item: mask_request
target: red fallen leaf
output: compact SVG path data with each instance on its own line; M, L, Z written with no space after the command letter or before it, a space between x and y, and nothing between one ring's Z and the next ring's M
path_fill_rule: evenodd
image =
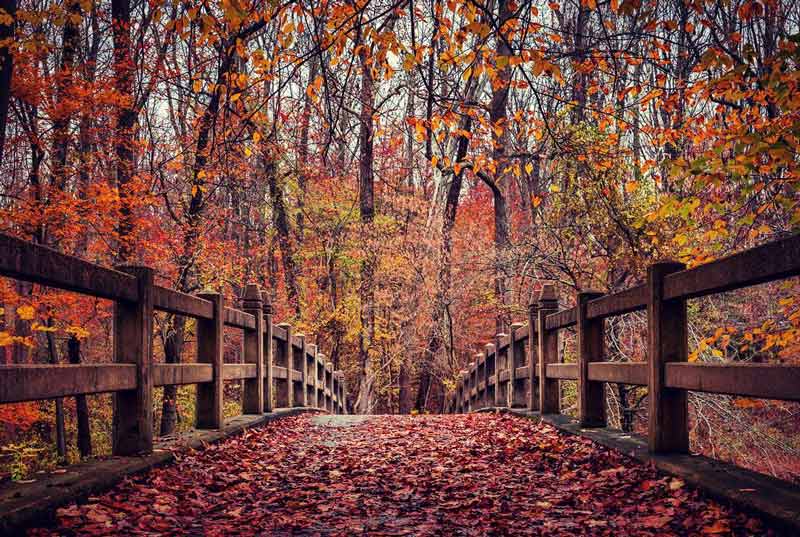
M639 523L643 526L649 528L658 529L662 528L668 524L672 521L672 516L665 516L653 515L651 516L644 517L639 520Z
M728 525L727 521L717 519L713 525L705 527L701 530L703 534L726 534L731 532L730 526Z

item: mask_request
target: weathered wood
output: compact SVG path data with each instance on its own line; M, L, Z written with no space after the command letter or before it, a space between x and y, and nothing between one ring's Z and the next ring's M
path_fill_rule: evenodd
M587 314L587 306L588 302L601 296L600 292L586 291L577 294L577 345L578 367L578 416L581 427L604 427L606 423L605 398L603 383L591 381L588 376L589 362L602 362L604 351L604 318L588 319Z
M508 344L504 345L508 338L506 334L502 333L498 333L495 337L494 368L494 390L493 405L496 407L506 406L507 398L506 388L508 379L507 373L505 379L501 379L501 375L506 368L506 364L509 355L508 350Z
M255 365L255 377L244 381L242 397L242 410L244 414L261 414L264 410L264 348L263 325L263 301L260 288L257 284L251 283L246 286L243 299L244 310L253 320L253 327L244 330L244 363Z
M552 313L547 317L545 325L548 330L554 330L571 327L577 325L577 311L575 307Z
M281 323L275 327L275 334L282 332L284 336L283 339L276 338L275 345L275 363L281 367L286 368L287 372L286 377L280 377L275 374L275 400L278 408L291 408L293 405L293 382L291 373L293 362L290 343L291 339L291 326L287 323Z
M494 343L485 344L485 350L483 358L483 362L482 377L479 378L479 383L482 383L482 396L480 404L481 407L488 407L494 405L494 389L493 384L490 390L490 379L494 380L494 375L496 368L496 347Z
M241 364L223 364L223 380L241 380L256 379L257 372L255 363L243 363Z
M306 406L312 407L316 407L316 345L306 342L304 352L304 360L306 371L305 379L306 401Z
M81 364L79 365L0 365L0 403L12 403L47 399L84 394L93 394L136 389L136 364Z
M278 341L286 342L287 338L287 334L283 323L278 325L273 326L273 338Z
M134 302L139 299L136 277L119 270L113 270L75 257L60 253L47 247L31 243L0 232L0 275L106 299Z
M251 330L255 328L255 319L253 315L249 313L237 309L225 307L224 311L225 321L225 326L227 326L247 330Z
M511 408L525 408L527 404L526 393L526 386L533 386L525 376L521 377L517 375L518 369L526 364L526 346L527 340L518 338L518 333L526 329L526 326L521 323L513 323L511 326L511 342L509 350L508 368L510 373L510 378L508 388L508 400L507 405Z
M539 350L541 329L537 329L539 313L539 304L537 300L532 300L528 306L528 321L529 331L531 335L527 341L527 351L529 359L528 378L528 390L527 395L526 408L531 411L535 411L540 409L540 384L536 378L536 372L539 368L540 358Z
M286 367L275 365L273 368L273 379L287 379L288 371Z
M292 367L296 374L293 378L293 406L298 407L306 407L305 374L305 335L301 334L294 334L292 338L292 345L290 352L293 359Z
M662 262L649 266L647 275L648 295L648 362L649 366L648 385L648 446L652 453L689 453L688 411L687 394L684 390L668 388L665 383L666 364L670 362L686 362L688 357L688 336L686 299L669 300L664 297L665 279L668 274L680 271L685 267L682 263Z
M136 384L134 389L116 392L114 396L114 405L112 443L112 450L115 455L132 455L151 452L153 445L153 386L152 363L153 313L153 270L145 267L117 267L135 278L137 302L116 301L114 309L113 346L114 362L136 365Z
M153 379L154 377L154 386L177 385L208 383L213 380L213 366L210 364L154 364Z
M329 412L333 413L333 366L332 362L326 362L325 367L326 382L325 386L326 396L326 408Z
M558 302L554 286L548 284L543 286L538 300L535 319L531 317L531 326L536 322L537 330L538 374L538 408L542 414L558 413L560 409L560 386L558 380L554 378L549 378L547 373L550 366L559 363L558 330L547 329L546 324L547 317L553 312L558 311ZM536 382L531 373L531 383Z
M644 285L639 285L619 292L603 296L589 301L587 305L587 318L592 319L609 317L646 309L647 299L647 287Z
M275 344L273 334L273 309L270 298L268 293L262 295L263 301L262 309L263 315L263 326L264 370L263 389L264 405L263 412L272 412L275 407L273 368L275 359Z
M220 429L224 424L223 411L223 398L224 376L223 366L224 324L223 299L221 294L212 292L201 293L200 297L211 302L213 307L213 319L197 319L197 363L212 364L212 378L211 382L199 384L196 389L196 428L201 429Z
M578 372L578 364L572 363L550 363L546 365L546 376L548 379L571 380L577 380ZM558 413L556 412L548 412L551 413Z
M633 362L597 362L599 363L589 363L588 374L589 381L617 383L646 386L648 382L648 364L641 362L637 363Z
M213 315L213 307L210 302L199 297L158 286L154 287L154 309L174 314L187 316L200 319L211 319Z
M669 388L770 399L794 401L800 401L800 366L777 364L732 363L724 364L708 364L672 362L665 365L665 385Z
M324 390L325 386L325 355L318 351L316 368L317 372L317 408L325 408Z
M665 276L663 284L663 300L669 300L680 298L688 299L714 294L790 277L800 275L800 235L794 235L772 242L687 270L678 271Z

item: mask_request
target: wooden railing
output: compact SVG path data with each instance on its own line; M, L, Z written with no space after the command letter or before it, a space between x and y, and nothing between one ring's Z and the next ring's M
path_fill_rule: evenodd
M693 391L780 400L800 401L800 366L752 363L688 363L687 300L800 275L800 234L687 270L683 264L671 262L656 263L648 268L646 284L608 295L592 292L578 293L575 307L559 311L554 286L545 285L537 302L530 304L528 325L513 324L509 335L499 334L461 375L446 405L449 412L467 412L486 407L516 407L547 414L560 413L560 380L577 381L578 419L582 427L601 427L607 425L603 383L620 383L648 387L648 441L650 451L656 453L686 453L689 447L687 391ZM604 361L604 319L636 311L646 311L648 336L647 361L626 363ZM560 330L575 326L577 363L560 363L558 339Z
M346 413L344 375L333 368L316 346L307 342L303 334L295 334L289 324L273 325L273 310L269 300L264 300L257 285L247 285L243 299L243 310L226 307L221 294L210 292L193 296L154 285L152 269L144 267L119 267L111 269L0 233L0 275L114 301L113 363L70 365L0 365L0 404L40 400L85 394L114 393L113 454L128 455L151 452L153 447L153 388L158 386L196 384L196 426L200 429L219 429L223 427L223 385L228 380L243 380L243 414L261 414L277 408L316 407L335 413ZM152 356L153 320L156 310L197 319L197 362L176 364L155 363ZM225 326L243 330L243 364L223 364Z

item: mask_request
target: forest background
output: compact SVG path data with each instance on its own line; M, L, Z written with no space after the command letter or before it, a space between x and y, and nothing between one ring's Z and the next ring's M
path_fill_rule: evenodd
M544 283L556 283L562 305L569 306L580 289L613 292L642 282L648 263L669 257L693 266L796 231L800 222L798 179L800 4L787 0L584 0L518 2L511 0L218 0L0 0L0 230L105 265L144 264L155 268L158 283L190 294L211 288L236 298L247 282L259 282L274 304L277 318L310 335L347 379L349 405L362 413L438 412L461 371L494 335L521 320ZM109 361L111 303L0 278L0 361L7 364ZM800 315L797 278L690 303L690 361L798 362ZM785 478L800 480L799 405L707 394L690 394L692 449ZM3 478L26 479L38 470L109 451L110 396L0 406ZM156 360L170 362L193 361L194 323L182 316L159 314L156 324ZM605 341L609 360L644 361L645 319L638 313L610 320ZM646 428L646 393L640 388L611 385L606 392L612 424L634 432ZM192 426L193 388L158 390L158 428L163 436ZM232 333L226 339L226 361L241 360L241 342ZM564 382L564 412L574 412L574 386ZM574 340L567 336L560 342L565 361L574 361ZM228 411L238 413L238 387L227 387Z

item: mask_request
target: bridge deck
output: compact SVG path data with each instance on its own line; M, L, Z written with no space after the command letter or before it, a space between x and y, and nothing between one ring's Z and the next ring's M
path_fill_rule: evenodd
M554 427L511 415L473 414L437 416L299 416L284 419L177 458L177 462L127 481L82 505L74 505L58 510L59 529L34 529L34 535L77 534L262 535L509 535L759 535L761 522L706 499L680 481L585 439L558 433Z

